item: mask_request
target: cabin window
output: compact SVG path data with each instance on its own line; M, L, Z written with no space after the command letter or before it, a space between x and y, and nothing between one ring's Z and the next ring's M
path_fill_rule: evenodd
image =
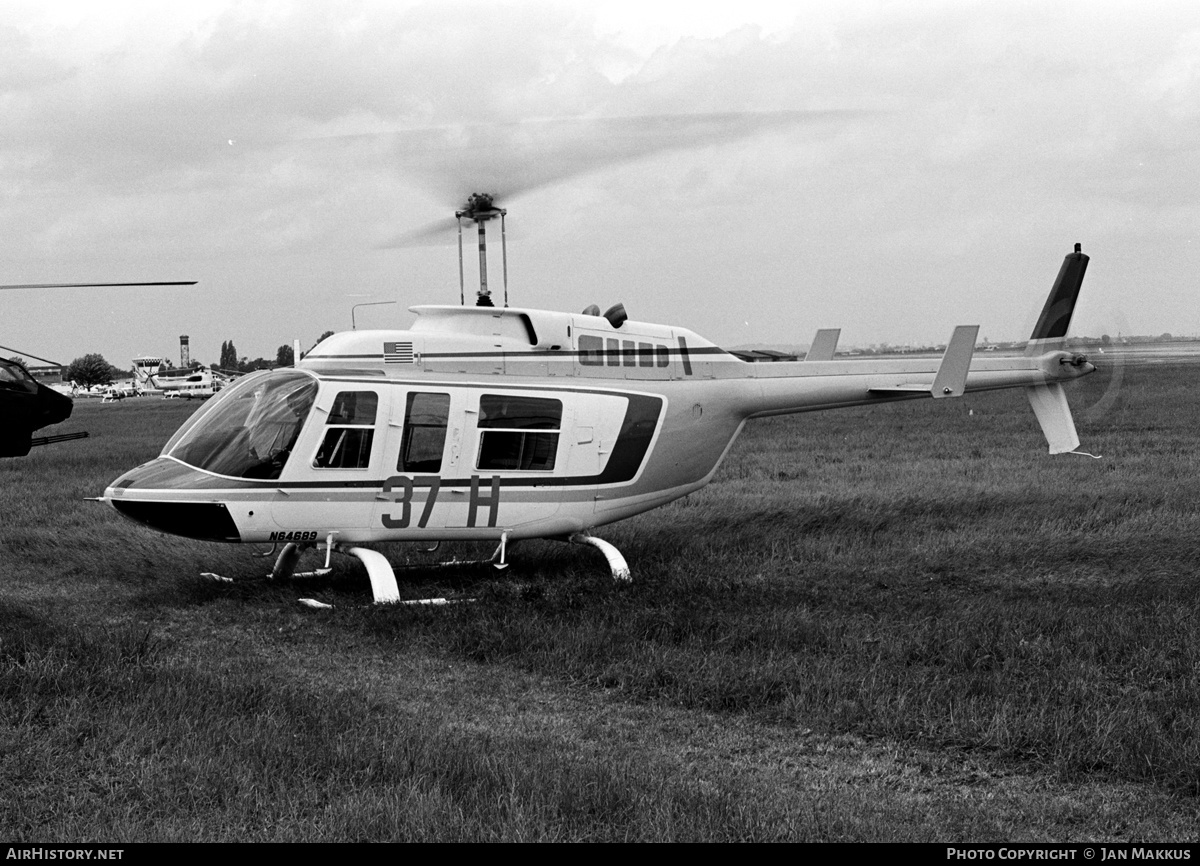
M448 394L418 392L408 393L401 448L397 467L399 471L415 473L419 472L436 473L440 471L448 422L450 398Z
M604 341L601 337L582 335L578 338L579 360L580 365L601 366L604 362Z
M372 391L346 391L338 394L327 419L327 430L313 463L314 468L366 469L369 464L378 404L378 395Z
M664 345L632 340L609 338L582 334L578 339L578 350L579 363L586 366L635 367L651 368L656 367L665 368L670 366L670 353Z
M562 404L561 400L524 396L484 394L481 398L478 424L481 434L477 468L484 470L550 470L554 468L561 424Z

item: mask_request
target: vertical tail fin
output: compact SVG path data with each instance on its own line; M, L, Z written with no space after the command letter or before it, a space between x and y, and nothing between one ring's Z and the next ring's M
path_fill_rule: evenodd
M1051 454L1065 453L1075 450L1080 444L1066 396L1061 384L1055 382L1027 387L1026 391L1032 408L1045 436Z
M1066 256L1029 341L1027 354L1037 354L1061 345L1067 333L1089 260L1088 256L1082 253L1080 244L1076 242L1074 251Z
M1081 245L1076 242L1074 251L1066 256L1027 346L1025 355L1032 356L1059 349L1063 347L1090 257L1081 252ZM1025 388L1028 398L1048 443L1051 454L1070 452L1079 447L1079 441L1066 395L1060 383L1051 381Z

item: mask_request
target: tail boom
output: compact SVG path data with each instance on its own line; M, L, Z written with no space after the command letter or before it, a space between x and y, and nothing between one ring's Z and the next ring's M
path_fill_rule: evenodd
M977 328L957 327L943 358L905 359L810 360L790 363L757 364L745 373L759 385L743 398L743 417L758 417L928 397L953 398L968 392L1024 387L1053 454L1074 450L1079 443L1062 383L1089 374L1096 369L1084 356L1062 350L1089 259L1077 243L1073 252L1066 255L1023 356L974 358L973 349Z

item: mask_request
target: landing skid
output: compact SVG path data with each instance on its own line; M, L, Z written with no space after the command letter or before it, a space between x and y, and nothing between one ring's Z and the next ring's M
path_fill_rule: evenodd
M354 556L362 562L367 571L371 585L374 604L411 603L400 600L395 573L389 561L377 551L360 547L346 547L337 543L331 533L325 540L325 566L306 572L295 572L302 552L315 545L309 544L286 543L280 551L269 577L273 580L286 580L291 578L323 576L331 572L331 557L334 551ZM585 532L570 535L569 542L594 547L604 554L614 580L623 583L632 582L630 570L622 554L610 543ZM499 545L488 560L440 562L439 567L490 564L499 571L508 567L507 556L510 545L506 531L501 536ZM410 602L423 604L446 603L442 598ZM321 603L314 603L308 606L318 607Z
M596 548L604 554L610 569L613 579L618 582L626 583L633 582L630 570L625 559L617 548L602 539L593 536L585 532L581 532L570 536L570 543L589 545Z
M294 543L287 543L279 554L272 572L267 576L272 579L278 579L316 577L322 577L332 572L331 561L331 554L337 547L332 534L326 538L326 554L324 566L305 572L294 572L302 551L309 545L301 545Z
M337 544L332 533L326 540L326 555L324 567L308 572L294 572L302 551L302 546L295 543L287 543L280 552L269 578L273 580L284 580L294 577L326 576L331 570L331 556L335 550L355 556L363 563L367 570L375 603L394 603L400 600L395 576L390 564L384 556L376 551L359 547L342 547Z
M345 551L361 560L367 569L372 589L374 604L395 603L400 601L395 575L390 564L384 556L376 551L357 547L353 547Z
M376 551L360 547L345 547L338 545L331 534L326 540L326 555L324 567L308 572L296 572L295 569L305 545L287 543L280 552L269 578L273 580L284 580L294 577L323 576L331 572L331 556L335 551L352 555L359 559L366 568L371 585L374 604L391 604L401 602L396 579L392 566L384 556ZM490 563L498 569L506 568L507 533L503 533L496 551L490 559L479 561ZM418 600L422 603L446 603L444 599ZM475 563L443 563L443 565L462 565Z

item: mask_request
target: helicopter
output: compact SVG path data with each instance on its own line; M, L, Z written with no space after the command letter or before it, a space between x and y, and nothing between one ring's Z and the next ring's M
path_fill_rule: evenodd
M227 372L218 368L201 365L168 368L159 356L140 356L131 360L138 393L159 394L165 397L195 398L204 399L210 397L241 374L237 372Z
M97 498L131 520L166 533L218 542L271 544L278 553L271 576L278 580L293 576L302 552L324 548L326 574L334 551L354 556L365 565L375 603L400 602L395 573L385 556L368 545L386 542L489 541L497 545L491 562L505 568L510 544L542 537L595 547L604 555L614 580L631 580L629 565L616 547L593 533L601 527L667 504L708 485L744 425L753 418L913 399L954 399L971 392L1024 387L1052 454L1072 451L1080 444L1062 384L1095 370L1085 356L1065 350L1066 334L1089 260L1078 245L1064 259L1023 356L973 358L978 326L958 326L941 358L835 358L839 330L821 329L803 360L759 364L734 355L685 328L630 320L622 304L570 313L508 306L506 265L503 306L497 306L487 283L486 223L506 216L491 194L475 193L459 209L460 305L414 305L415 323L406 330L354 330L329 336L293 366L247 375L207 402L168 440L158 457L122 474ZM463 222L477 226L481 283L474 307L462 303Z
M0 359L0 457L22 457L27 455L32 447L88 437L86 432L33 438L33 432L45 427L65 421L71 414L74 405L71 398L37 382L23 365L16 361ZM60 283L0 285L0 290L32 289L195 285L195 281L185 282L155 282L64 284ZM57 363L28 353L21 353L49 364ZM0 347L3 351L17 351L4 347Z
M51 437L32 437L34 431L66 420L72 412L73 404L70 398L36 381L23 364L14 360L0 359L0 414L5 420L0 426L0 457L18 457L27 455L33 446L86 437L86 433L67 434Z

